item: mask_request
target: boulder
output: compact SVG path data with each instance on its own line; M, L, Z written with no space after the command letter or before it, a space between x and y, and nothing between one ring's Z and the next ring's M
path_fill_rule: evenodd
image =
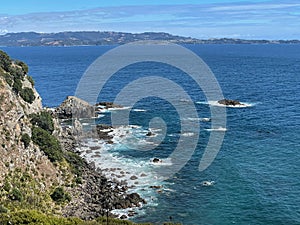
M157 163L162 161L158 158L154 158L152 161L153 163Z

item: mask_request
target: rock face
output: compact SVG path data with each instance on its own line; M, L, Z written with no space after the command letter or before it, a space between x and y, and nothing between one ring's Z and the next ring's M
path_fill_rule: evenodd
M24 101L21 97L17 95L0 75L0 109L1 107L0 116L0 155L1 153L0 162L0 189L1 187L1 183L8 173L15 170L17 168L29 168L37 172L37 179L43 173L46 175L54 178L58 172L37 146L36 146L30 141L26 147L22 140L22 136L26 134L31 138L31 126L29 114L34 113L38 113L42 108L40 97L33 87L31 87L34 91L36 98L36 100L31 104ZM32 85L25 79L22 85ZM39 167L45 169L36 170L39 164ZM49 184L49 179L46 183Z
M230 106L243 105L245 105L240 102L236 100L224 99L220 100L219 99L218 103L223 105Z
M57 108L56 108L55 112L59 119L63 119L80 118L91 118L95 116L95 110L93 106L83 100L80 99L74 96L68 96L61 105Z

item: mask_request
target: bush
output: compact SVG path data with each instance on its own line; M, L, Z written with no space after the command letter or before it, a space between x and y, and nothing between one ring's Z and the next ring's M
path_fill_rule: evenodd
M31 123L47 131L48 131L51 135L54 130L54 125L52 117L49 112L44 111L39 114L32 114L30 115L32 119L31 118Z
M63 159L63 155L61 147L59 142L55 137L50 134L45 130L39 127L33 127L32 130L32 138L33 142L39 146L41 150L45 153L51 162L60 161L64 160Z
M22 83L20 79L14 79L13 87L13 91L17 94L19 94L22 90Z
M15 66L10 66L8 72L16 79L18 79L23 80L25 75L25 73L22 69L22 68Z
M24 145L26 149L29 145L31 140L30 136L26 133L22 134L21 140L24 144Z
M25 63L21 61L17 60L16 59L15 64L16 64L21 67L25 74L27 74L29 69L28 70L28 65Z
M70 195L66 192L64 190L62 187L57 187L54 191L50 196L52 199L54 201L58 203L62 203L66 201L70 201L71 199Z
M8 209L2 205L0 205L0 214L5 213L9 212L8 211Z
M8 71L10 67L11 63L11 60L9 56L4 51L0 50L0 67L4 69L6 71Z
M12 87L13 83L13 80L11 75L7 73L5 74L4 75L5 80L9 85L10 86Z
M27 80L32 84L33 87L35 84L35 83L32 77L33 76L27 76Z
M64 155L64 157L66 160L70 165L73 173L77 175L79 177L82 175L82 170L85 166L85 162L78 154L71 152L65 152ZM80 179L79 179L75 181L77 182L77 181L81 182Z
M9 182L7 181L6 181L3 186L3 190L6 190L4 191L9 192L11 188L11 186Z
M75 218L64 218L47 215L40 213L42 212L34 211L16 211L18 212L9 213L1 215L0 220L0 224L3 225L15 224L14 225L20 224L41 225L78 225L89 224L91 223L87 221L86 223L79 219Z
M26 87L20 91L20 95L23 99L25 101L31 104L35 99L35 96L33 90L30 88Z
M11 193L9 197L10 197L11 200L16 201L22 201L23 197L23 196L20 190L16 188L13 188Z

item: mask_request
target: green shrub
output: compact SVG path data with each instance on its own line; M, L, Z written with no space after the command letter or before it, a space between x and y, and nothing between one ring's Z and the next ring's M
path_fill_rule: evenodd
M9 56L4 51L0 50L0 67L4 69L6 71L8 71L10 67L11 63L11 60Z
M32 77L33 76L27 76L27 80L32 84L33 87L35 84L35 83Z
M33 90L30 88L26 87L20 91L20 95L23 99L25 101L31 104L35 99L35 96Z
M22 68L15 66L10 66L8 72L16 79L18 79L23 80L25 75L25 73Z
M51 134L54 130L54 125L52 117L49 112L44 111L39 114L31 114L31 122L32 124L37 126L47 131Z
M17 60L16 59L15 64L16 64L21 67L25 74L27 74L29 69L27 64L21 61Z
M0 218L0 224L3 225L7 225L11 224L15 225L19 224L40 225L81 225L85 224L82 220L75 218L64 218L47 215L40 213L42 212L34 211L18 211L12 213L2 214ZM89 224L89 222L86 223L87 224Z
M0 214L5 213L9 212L8 211L8 209L2 205L0 205Z
M3 186L3 190L6 190L4 191L9 192L11 188L11 184L7 181L6 181Z
M79 178L82 174L82 167L83 169L85 165L85 161L77 154L72 152L64 152L64 157L66 160L70 165L73 173L77 175ZM76 182L81 180L78 179Z
M22 133L21 140L24 144L24 145L26 149L29 145L31 141L31 140L30 136L26 133L24 133L23 135Z
M13 91L17 94L19 94L22 90L22 83L20 79L14 79L13 87Z
M71 199L70 195L66 192L64 190L62 187L57 187L54 191L50 196L52 199L54 201L58 203L62 203L66 201L70 201Z
M16 201L22 201L23 197L23 196L20 190L16 188L13 188L9 196L11 200Z
M12 87L13 83L13 80L11 75L7 73L5 74L4 75L5 80L9 85L10 86Z
M55 137L50 134L45 130L39 127L33 127L32 130L32 141L39 146L41 150L45 153L51 162L60 161L64 160L63 159L63 155L61 147L59 142Z

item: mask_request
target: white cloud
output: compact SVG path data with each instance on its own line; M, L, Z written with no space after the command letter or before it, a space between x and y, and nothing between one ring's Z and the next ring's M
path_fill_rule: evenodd
M191 5L146 6L134 6L106 7L83 10L63 12L43 13L36 13L14 16L0 16L0 26L2 30L8 30L12 32L26 31L51 32L83 30L109 30L131 32L158 31L169 32L175 34L197 37L219 37L223 34L228 37L251 38L268 38L272 39L283 38L300 38L300 3L293 1L281 1L276 2L264 3L207 4Z
M300 5L300 3L294 3L292 4L251 4L239 5L221 6L212 7L207 11L238 11L255 10L263 10L280 9L284 9L294 7L299 7Z

